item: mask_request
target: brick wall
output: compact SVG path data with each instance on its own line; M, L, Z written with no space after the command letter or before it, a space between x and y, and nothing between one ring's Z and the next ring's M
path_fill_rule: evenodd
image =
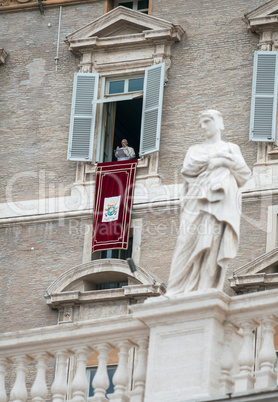
M2 332L57 324L57 314L47 306L44 297L46 290L57 277L70 268L82 263L84 232L80 229L82 220L71 219L41 223L8 226L0 229L1 268L0 273L0 293L1 303L0 326Z
M165 88L164 104L162 122L161 148L159 170L166 183L171 183L173 179L173 173L180 170L185 152L192 143L200 142L203 138L197 126L198 122L198 114L201 110L212 108L220 111L223 115L226 129L223 138L228 141L235 142L239 145L250 168L256 160L256 144L249 142L249 127L253 62L253 52L257 50L258 36L247 31L247 26L242 20L244 13L260 5L262 0L247 1L237 0L203 0L197 1L191 0L171 2L171 8L168 0L155 0L153 4L153 15L181 24L186 31L180 43L176 43L172 48L173 55L172 62L169 72L169 79Z
M78 71L79 60L69 52L68 48L64 41L66 35L72 32L103 14L104 2L95 2L82 5L63 7L61 29L58 71L55 73L55 62L57 43L59 7L45 9L45 15L41 15L38 10L4 14L0 14L0 47L4 47L9 54L4 65L1 65L0 78L1 98L0 117L2 146L0 151L1 173L0 202L5 201L5 189L8 184L12 185L13 200L38 198L40 187L44 187L46 197L53 197L56 193L64 195L63 187L72 183L75 178L76 163L67 161L67 150L73 79L73 74ZM45 184L41 181L45 178Z

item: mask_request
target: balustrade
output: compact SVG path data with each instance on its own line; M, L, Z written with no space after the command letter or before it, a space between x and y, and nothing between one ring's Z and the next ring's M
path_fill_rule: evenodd
M68 401L75 402L89 401L102 402L109 400L116 402L144 402L150 328L141 320L134 318L132 314L121 317L96 320L35 329L2 335L0 339L0 402L14 401L19 402L31 401L40 402L50 399L56 402ZM257 392L264 389L273 389L277 383L277 373L274 369L276 354L274 346L274 329L278 322L278 317L272 313L277 311L278 303L275 292L270 291L230 298L229 307L222 316L223 332L219 337L220 375L218 379L218 396L230 394ZM97 370L92 382L94 396L88 398L87 359L92 352L99 356ZM107 369L108 354L111 350L118 350L118 365L112 380L115 392L107 395L109 384ZM15 367L15 379L9 390L4 387L7 369L11 362ZM50 363L55 358L55 373L53 382L49 386ZM28 375L28 381L26 386L26 375Z
M269 317L264 317L261 319L262 339L262 346L259 352L258 361L259 365L259 369L256 374L256 383L255 387L259 389L262 388L272 387L276 386L277 379L277 375L274 371L274 364L276 360L276 353L273 340L275 330L274 327L277 323L277 317L271 316Z
M86 393L88 389L88 383L86 373L86 368L87 358L88 354L91 349L87 347L82 347L75 349L75 352L77 360L77 367L75 375L73 381L72 386L72 390L73 394L72 401L83 401L86 395Z
M234 382L234 386L230 382L230 387L225 390L229 393L254 392L259 390L270 389L275 387L277 383L277 373L273 366L276 361L276 353L274 345L274 339L275 327L278 323L278 317L272 314L277 310L277 291L268 291L249 294L232 298L230 309L227 317L230 324L235 326L233 331L231 326L226 333L226 340L230 345L232 337L239 336L241 339L241 344L237 350L233 350L233 356L229 355L228 362L223 363L220 382L223 384L228 377L227 372L230 372L230 381ZM238 368L237 373L231 371L236 367ZM231 364L231 356L232 358L232 367Z
M220 389L220 394L225 395L234 392L234 380L232 376L232 371L234 364L234 359L231 348L232 338L235 331L234 325L230 323L225 323L224 328L224 337L225 335L224 344L224 348L221 360L221 366Z
M37 374L35 380L31 389L32 402L42 402L46 399L48 392L46 381L46 371L47 365L46 363L48 358L47 354L40 354L35 357L37 361Z
M10 395L10 401L23 402L29 400L39 402L44 401L48 398L55 402L69 401L74 402L92 401L101 402L112 400L118 402L125 402L130 400L130 390L128 386L133 383L130 378L131 372L128 368L128 359L131 348L138 348L138 356L146 355L148 342L148 328L143 324L128 317L123 317L123 323L118 319L114 327L118 327L118 332L114 335L113 324L113 318L109 323L105 322L103 331L100 322L88 324L88 321L83 325L79 323L79 328L74 324L69 324L62 326L41 328L28 331L21 331L22 343L17 339L15 334L11 342L6 337L4 344L10 343L9 347L2 347L0 342L0 402L6 402L8 398L5 386L5 380L7 361L16 363L16 377ZM114 393L107 396L106 391L109 385L107 370L108 352L115 348L119 348L118 359L118 365L113 378ZM89 384L88 384L86 368L88 358L92 351L98 351L98 368L93 380L94 396L88 397ZM47 361L55 357L55 376L51 387L47 387L46 377ZM31 362L35 364L36 370L31 388L27 390L26 377ZM138 361L141 372L141 382L144 383L146 371L146 360L141 357ZM68 374L70 357L75 363L70 384ZM83 332L82 341L80 343L80 336ZM63 348L58 348L59 344L63 345ZM21 350L27 350L24 355ZM30 368L33 372L34 365ZM139 349L142 344L142 351ZM102 341L107 338L107 342Z
M0 402L6 402L7 400L7 396L5 388L5 382L6 370L7 362L5 358L0 358Z

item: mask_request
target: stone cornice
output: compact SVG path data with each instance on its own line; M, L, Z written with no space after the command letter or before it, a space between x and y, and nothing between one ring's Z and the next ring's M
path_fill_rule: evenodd
M128 263L124 260L116 259L101 259L92 261L82 264L73 267L61 274L48 288L46 292L45 298L47 299L51 296L65 291L70 285L78 280L90 277L94 274L94 275L105 272L114 272L123 274L127 276L132 276ZM143 268L137 265L136 268L137 268L136 275L134 275L137 280L137 282L146 285L153 284L157 282L160 283L159 279L149 272Z
M277 31L278 27L278 0L270 0L264 4L245 14L245 21L248 25L248 27L252 32L261 33L265 31Z
M249 262L243 266L235 270L232 277L228 278L230 282L230 285L237 293L242 294L251 292L255 292L264 290L276 288L277 290L278 284L278 273L275 272L278 260L278 248L276 248L264 254Z
M39 5L38 0L2 0L0 3L0 14L3 13L23 11L30 10L39 10ZM42 3L43 7L48 8L46 7L51 7L67 5L74 5L79 4L96 2L98 0L43 0Z
M74 40L96 37L107 38L108 36L115 37L119 40L122 35L121 33L117 33L119 28L125 24L138 33L145 31L155 31L173 29L176 31L177 40L179 41L185 30L179 25L177 25L165 20L133 10L127 8L122 6L119 6L88 24L78 29L74 32L68 35L67 36L65 41L68 45Z
M268 290L273 289L278 289L278 273L271 274L261 273L259 274L236 276L229 278L230 286L235 290L237 294L242 294L251 293Z
M249 262L243 266L235 270L233 274L234 276L251 275L257 274L262 272L266 270L268 268L273 265L276 265L278 261L278 248L276 248L264 254Z
M265 3L245 14L245 16L247 19L252 18L264 17L267 15L275 13L276 10L278 10L278 0L270 0Z
M66 41L69 45L70 50L74 53L79 54L85 53L87 51L95 51L99 49L115 49L115 46L119 50L130 47L134 49L134 47L140 47L146 43L156 43L157 40L162 41L167 41L171 42L175 41L180 40L180 30L178 27L176 30L172 28L171 29L162 29L155 31L145 31L140 34L127 35L123 36L102 38L95 37L91 37L82 39L72 40L70 42Z
M83 27L68 35L65 40L69 47L70 51L78 55L90 54L98 52L98 54L107 52L109 50L120 52L125 50L132 51L136 48L143 49L149 48L152 46L160 46L160 51L165 52L165 47L175 42L180 40L185 31L181 26L173 23L120 6L95 20ZM136 60L136 56L130 58ZM117 61L113 59L113 63Z

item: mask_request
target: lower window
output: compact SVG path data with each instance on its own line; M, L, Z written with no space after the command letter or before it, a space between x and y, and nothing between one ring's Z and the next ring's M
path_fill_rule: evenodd
M87 376L89 384L89 386L88 397L92 397L94 394L94 389L92 383L98 367L96 366L92 367L87 367ZM114 386L112 380L113 377L117 368L117 365L108 365L107 368L107 372L109 379L109 386L107 390L106 391L106 395L114 392Z

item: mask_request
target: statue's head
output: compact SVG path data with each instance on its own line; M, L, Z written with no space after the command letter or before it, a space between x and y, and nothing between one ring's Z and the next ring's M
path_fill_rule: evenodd
M205 118L209 118L215 122L215 126L217 130L224 130L224 126L223 119L221 113L215 110L211 109L203 111L202 110L199 114L199 125L201 125L202 120Z

